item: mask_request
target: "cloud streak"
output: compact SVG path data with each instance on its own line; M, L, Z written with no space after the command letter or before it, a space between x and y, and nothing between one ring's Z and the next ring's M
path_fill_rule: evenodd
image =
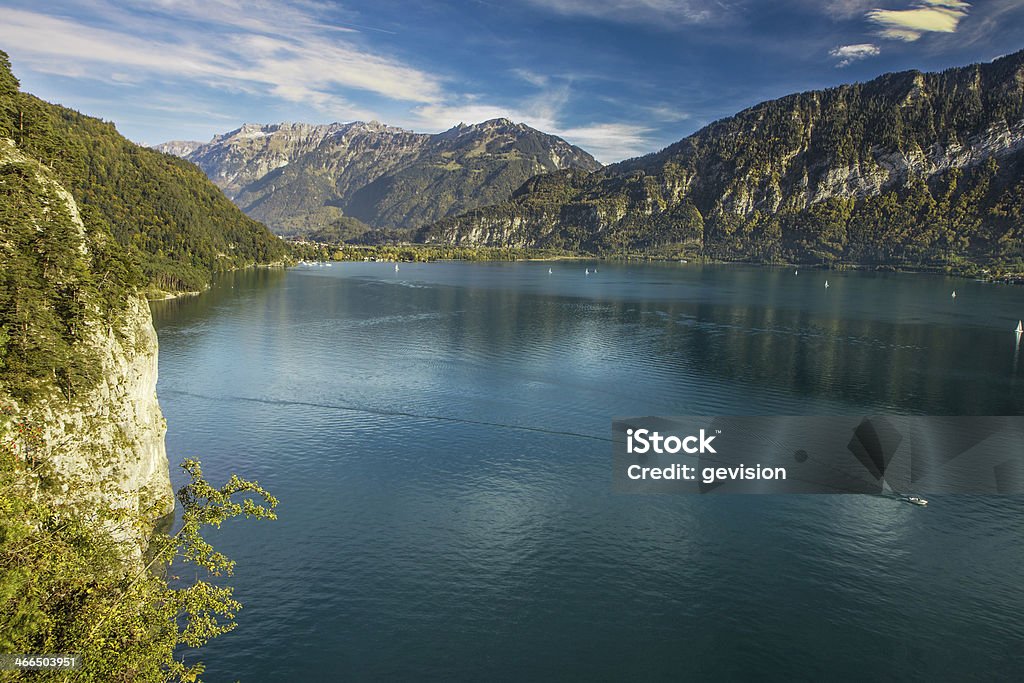
M228 2L212 0L201 7L195 2L162 2L162 6L174 8L178 16L206 21L208 31L197 31L183 21L156 21L146 16L119 14L121 23L102 28L30 10L7 9L0 27L0 40L25 63L39 72L111 82L115 77L126 83L149 79L183 79L202 82L208 86L256 95L267 94L292 102L308 104L342 114L358 112L338 90L356 89L396 101L429 102L442 97L442 81L432 74L373 53L344 40L345 27L324 33L311 17L292 12L277 23L250 7L233 19ZM219 39L200 41L196 38L213 34Z
M959 0L923 0L910 9L903 10L872 9L866 15L869 21L875 24L881 37L909 42L918 41L925 33L955 33L961 20L966 17L970 8L970 4Z
M127 108L134 120L152 122L179 113L183 126L195 130L191 119L197 107L207 109L204 119L248 120L232 93L273 102L284 102L315 109L331 120L380 119L411 129L438 132L456 124L505 117L563 137L607 162L650 151L649 127L613 121L567 124L564 115L570 96L569 86L555 84L558 79L523 68L510 70L517 79L537 89L535 96L518 99L514 106L503 106L477 94L451 89L454 81L362 47L356 24L327 20L317 0L294 0L290 5L259 0L136 0L102 1L68 0L55 10L6 8L0 28L0 43L34 72L116 85L150 93ZM156 103L154 92L181 102L177 108ZM671 3L654 0L632 0L653 10ZM390 114L360 104L367 94ZM194 89L197 83L206 87L209 98ZM610 11L611 3L598 4L598 12ZM77 11L90 21L72 18Z
M720 2L701 0L528 0L529 4L561 15L583 17L625 23L648 24L661 26L674 25L698 24L708 22L718 15L726 7Z

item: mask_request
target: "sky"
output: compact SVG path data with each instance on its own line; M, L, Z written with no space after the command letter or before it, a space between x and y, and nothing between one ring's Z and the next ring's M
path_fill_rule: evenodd
M505 117L563 137L607 163L656 151L714 121L762 101L794 92L871 79L882 73L909 69L934 70L992 59L1024 48L1024 0L442 0L418 2L407 0L0 0L0 49L8 53L24 91L115 123L124 136L146 145L171 140L207 140L244 123L377 121L419 132L440 132L455 125Z

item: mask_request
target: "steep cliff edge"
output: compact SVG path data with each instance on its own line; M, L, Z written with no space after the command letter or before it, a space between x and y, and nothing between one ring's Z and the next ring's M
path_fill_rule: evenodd
M164 444L165 423L156 399L157 341L148 305L136 292L114 297L122 291L105 289L110 279L118 277L118 262L100 258L113 239L107 232L84 224L76 201L47 168L19 150L11 140L0 138L0 259L5 267L0 279L0 398L17 421L40 426L41 432L36 448L22 448L21 457L36 464L40 494L59 498L83 510L116 512L120 522L105 522L128 556L140 556L155 521L173 510L174 502Z
M100 378L97 384L69 404L61 401L33 402L23 408L30 422L43 426L44 443L49 444L48 487L57 495L72 495L80 507L116 511L125 520L111 525L110 530L130 554L140 556L157 520L173 511L174 501L164 440L166 425L156 397L157 365L157 339L148 305L143 299L133 298L128 303L117 329L97 330L89 343L99 359Z

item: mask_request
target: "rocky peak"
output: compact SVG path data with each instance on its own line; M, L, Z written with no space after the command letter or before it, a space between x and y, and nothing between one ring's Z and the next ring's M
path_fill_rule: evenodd
M316 229L345 214L377 227L416 227L425 220L507 199L515 188L536 174L569 168L596 169L601 166L588 153L558 138L504 117L478 123L458 125L437 135L417 133L376 121L322 124L246 124L188 152L184 157L195 163L243 209L282 233Z

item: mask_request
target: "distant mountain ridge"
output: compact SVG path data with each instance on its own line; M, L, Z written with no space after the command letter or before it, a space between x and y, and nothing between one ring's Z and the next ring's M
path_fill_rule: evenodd
M334 225L342 232L367 228L416 228L440 218L506 200L527 178L572 167L592 172L601 166L591 155L557 137L502 118L471 125L461 124L440 134L416 133L374 121L316 125L299 123L247 124L198 146L188 141L159 144L156 149L183 157L197 164L241 209L278 232L302 234Z
M990 62L928 74L914 71L884 75L869 82L801 93L763 103L712 124L657 153L611 165L591 174L569 170L529 180L509 201L438 221L418 232L420 241L445 244L544 247L610 252L658 249L677 254L699 254L730 259L881 263L939 263L959 259L1023 259L1021 216L1024 205L1024 51Z

